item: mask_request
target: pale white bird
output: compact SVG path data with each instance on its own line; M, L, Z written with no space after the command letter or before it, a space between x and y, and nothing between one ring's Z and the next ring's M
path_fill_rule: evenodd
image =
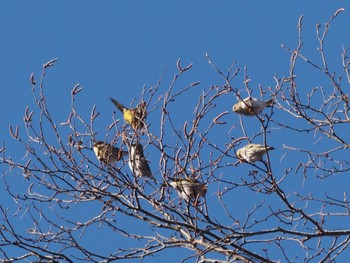
M269 107L273 105L273 99L266 101L261 100L251 97L247 97L249 98L245 98L242 102L242 100L236 103L232 108L233 112L247 116L253 116L258 114L263 111L266 107Z
M194 201L194 206L196 206L198 201L199 197L205 197L205 195L207 191L207 186L196 179L188 177L186 178L174 179L170 179L169 185L175 189L178 193L179 196L187 202L190 200Z
M137 177L146 177L150 178L156 182L155 178L153 176L148 163L144 156L143 147L140 143L136 144L131 144L129 148L129 165L130 169L136 178Z
M270 146L266 146L258 144L249 144L239 149L236 154L238 159L241 161L245 161L251 163L253 163L262 159L264 154L266 154L266 152L270 150L274 150L274 148Z
M110 144L100 141L96 141L93 146L93 150L98 160L101 162L115 166L117 162L118 161L124 156L128 155L128 151L124 151Z

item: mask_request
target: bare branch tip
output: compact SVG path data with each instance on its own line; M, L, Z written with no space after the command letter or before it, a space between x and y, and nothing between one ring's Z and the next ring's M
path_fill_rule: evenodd
M181 64L181 59L178 59L177 62L177 67L178 69L181 73L189 69L193 66L193 63L191 63L187 66L184 68L182 68L180 62Z
M301 31L302 25L302 23L303 15L301 15L298 21L298 27Z
M36 82L34 78L34 73L32 72L30 76L30 80L33 86L34 84L35 86Z
M32 118L32 117L34 113L33 111L29 113L29 107L27 106L25 110L25 114L24 121L27 122L31 122Z
M176 65L177 63L177 67L179 71L182 71L180 63L181 63L181 59L180 58L178 59Z
M45 64L44 63L44 68L50 67L54 65L53 64L59 59L57 58L55 58L49 61Z
M337 10L333 16L334 18L338 16L339 14L345 10L345 8L341 8Z
M80 86L80 84L76 84L73 89L72 91L72 95L75 95L79 93L82 89Z
M16 128L15 133L13 130L11 124L9 127L11 136L15 139L18 139L19 128L17 125Z

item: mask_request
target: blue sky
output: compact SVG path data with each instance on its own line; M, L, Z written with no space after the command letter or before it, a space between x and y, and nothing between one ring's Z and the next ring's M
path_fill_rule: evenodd
M223 81L207 62L204 54L208 53L217 66L225 72L235 60L238 68L248 67L251 88L275 86L273 75L288 76L290 55L280 44L295 48L297 44L297 23L300 15L304 15L303 24L304 53L318 61L315 23L325 23L337 9L344 7L345 11L333 22L327 44L331 66L339 71L342 47L350 47L350 5L348 1L287 1L223 1L62 1L58 2L36 1L7 1L1 4L0 13L0 68L2 113L0 117L1 140L6 142L8 154L18 159L24 156L23 148L19 152L16 144L12 144L8 129L9 125L21 125L26 106L34 107L29 78L31 72L39 80L43 64L54 58L59 58L53 67L48 69L45 81L45 93L51 110L58 123L66 121L70 108L70 92L78 82L83 89L77 102L80 113L88 120L93 104L101 114L96 123L100 125L97 129L99 138L104 139L107 126L112 122L111 115L115 108L108 99L111 95L128 106L134 97L138 100L143 86L150 87L155 86L166 68L161 87L162 92L166 90L176 72L176 62L180 57L183 65L193 63L193 68L179 84L200 81L199 90L215 85L224 85ZM330 84L319 73L309 66L300 63L300 81L304 87ZM194 96L182 96L177 111L192 112L200 92ZM290 191L297 190L308 192L314 181L307 181L301 187L303 179L299 176L296 180L290 180ZM276 129L273 142L276 149L281 149L286 140L292 144L294 138L285 136L283 131ZM221 140L240 136L238 116L231 113L225 118L238 128ZM320 186L321 192L331 185L335 188L346 185L348 181L344 177ZM229 95L217 109L229 111L236 100L235 96ZM243 90L243 69L231 84ZM276 158L275 164L278 171L284 171L280 161L281 152L276 151L270 155ZM1 206L14 206L10 199L4 196L7 192L2 191ZM247 120L248 126L253 130L256 120ZM247 171L248 167L241 167L239 173L241 178ZM285 158L286 163L294 161L292 153ZM232 205L240 205L238 192ZM209 198L215 198L213 189L207 193ZM157 161L151 161L152 168L156 170ZM144 262L157 262L150 258ZM107 239L115 238L105 233ZM247 200L250 205L255 200ZM183 119L179 118L178 123L182 123Z

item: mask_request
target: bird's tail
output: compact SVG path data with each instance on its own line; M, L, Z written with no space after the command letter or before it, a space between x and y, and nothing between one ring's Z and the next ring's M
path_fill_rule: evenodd
M127 151L121 151L120 154L122 156L128 156L129 154L129 152Z
M271 100L266 101L266 107L271 107L274 103L274 99L269 99Z
M117 160L119 160L123 157L129 155L128 151L124 151L120 149L118 149L117 156Z
M123 113L124 109L128 109L126 107L114 99L115 98L110 97L110 99L112 102L118 109L119 110Z

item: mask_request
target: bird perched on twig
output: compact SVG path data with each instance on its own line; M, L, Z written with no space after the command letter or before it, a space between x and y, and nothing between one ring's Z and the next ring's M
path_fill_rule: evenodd
M232 108L233 112L247 116L253 116L258 114L263 111L266 107L269 107L273 105L273 99L266 101L261 100L251 97L249 97L236 103Z
M156 182L155 178L153 176L148 163L144 156L143 147L140 143L136 144L131 144L129 148L129 165L130 169L136 178L137 177L146 177L150 178Z
M191 200L194 201L194 206L197 206L198 200L201 196L204 197L207 191L207 186L204 184L193 178L187 177L188 178L170 179L169 185L175 189L178 193L179 196L187 202Z
M100 141L96 141L93 146L93 150L98 160L107 164L114 165L112 166L116 165L116 162L120 160L122 157L128 155L128 151L124 151L110 144Z
M130 124L134 130L140 129L144 127L144 121L146 117L146 102L142 102L135 108L127 108L123 105L111 97L110 99L112 102L123 114L124 121Z
M274 148L270 146L268 146L257 144L249 144L239 149L236 154L239 160L241 161L245 161L249 163L253 163L262 159L263 155L267 153L266 152L270 150L274 150Z

